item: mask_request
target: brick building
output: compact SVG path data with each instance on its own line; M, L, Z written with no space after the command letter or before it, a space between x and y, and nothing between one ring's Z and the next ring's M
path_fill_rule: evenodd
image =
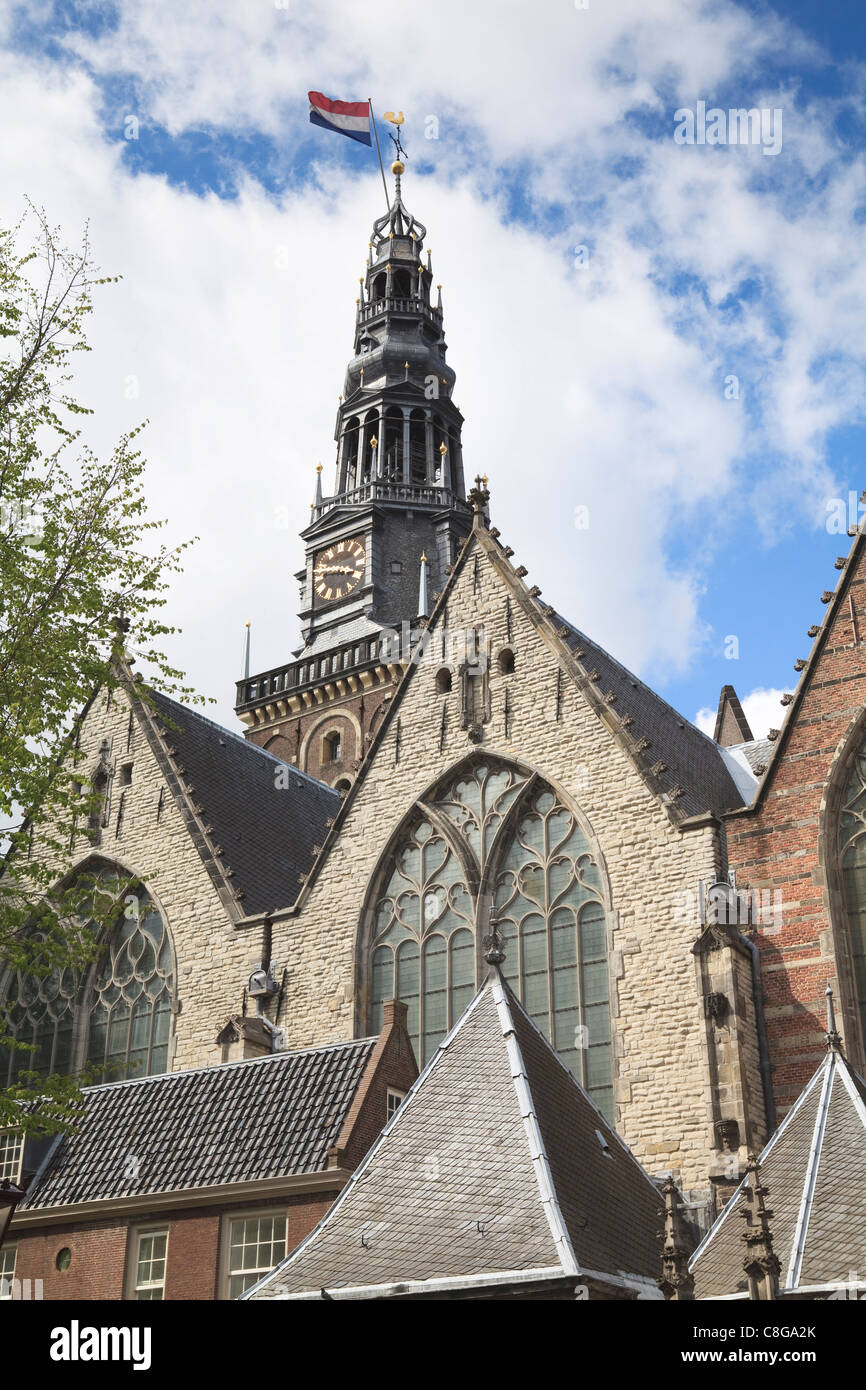
M257 1079L289 1057L347 1048L379 1034L399 999L417 1067L436 1066L466 1011L487 987L490 951L502 952L501 980L596 1110L658 1186L673 1173L693 1225L707 1229L824 1055L821 999L829 978L839 990L844 1047L853 1067L863 1069L866 757L866 682L861 643L862 537L851 548L780 735L754 740L733 689L724 688L714 738L707 737L547 602L492 521L484 470L465 491L459 415L424 226L405 209L398 165L394 202L374 227L338 420L334 494L316 493L302 575L301 646L279 670L243 675L236 700L246 739L151 691L123 664L116 689L95 692L76 734L101 807L63 854L36 832L30 848L67 884L86 869L116 904L116 920L92 969L34 983L5 972L0 993L10 1023L42 1073L98 1065L107 1085L89 1095L166 1094L178 1077L232 1074L236 1050L257 1049L275 1060L240 1062L238 1071ZM127 1180L122 1218L99 1215L113 1197L94 1189L92 1218L76 1237L114 1251L113 1297L128 1294L130 1235L151 1195L141 1175ZM37 1214L44 1174L14 1221L23 1253L42 1219L49 1245L28 1259L29 1276L46 1279L60 1227ZM178 1223L210 1222L202 1278L222 1293L213 1236L227 1206L179 1214ZM0 1176L17 1173L22 1149L14 1133L2 1138ZM311 1192L303 1219L312 1223L336 1187ZM365 1145L375 1142L382 1109L363 1129Z
M229 1050L262 1052L260 1056L84 1089L82 1115L76 1129L55 1139L42 1157L16 1216L14 1236L0 1254L21 1286L41 1280L44 1298L212 1300L237 1297L315 1226L414 1082L418 1072L405 1027L405 1007L394 1002L379 1036L297 1052L263 1053L263 1041L239 1019Z

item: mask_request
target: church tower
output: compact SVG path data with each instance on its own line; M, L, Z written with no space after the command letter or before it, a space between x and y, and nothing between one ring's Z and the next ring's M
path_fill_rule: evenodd
M401 192L402 161L392 164L396 187L388 212L374 223L356 308L353 353L348 365L336 420L336 462L333 495L323 494L321 465L309 525L301 534L306 546L306 565L300 572L302 645L287 664L238 682L236 710L252 740L335 787L348 789L409 657L413 624L428 613L429 596L442 588L459 542L471 529L471 509L466 502L461 445L462 416L453 399L455 374L447 362L440 286L433 284L432 253L424 247L426 228L406 209Z

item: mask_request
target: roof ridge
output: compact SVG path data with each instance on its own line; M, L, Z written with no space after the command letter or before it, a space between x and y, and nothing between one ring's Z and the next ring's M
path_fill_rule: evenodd
M558 1065L592 1108L607 1131L617 1142L627 1156L639 1169L650 1185L655 1196L659 1196L658 1189L647 1171L636 1157L628 1144L616 1128L600 1109L596 1102L553 1047L512 989L506 978L501 976L502 984L510 996L512 1002L518 1009L528 1024L533 1029L550 1052Z
M422 1085L463 1025L475 1011L488 984L486 979L464 1012L439 1045L401 1102L392 1118L383 1128L374 1142L334 1201L320 1220L303 1240L273 1269L240 1295L240 1299L247 1300L258 1289L273 1279L295 1259L329 1223L353 1190L394 1128L406 1114Z
M808 1157L806 1163L800 1204L793 1233L784 1288L795 1289L799 1281L824 1139L835 1077L837 1072L837 1054L834 1048L828 1054L825 1074L817 1108Z
M212 1074L243 1066L253 1066L263 1063L283 1061L304 1056L376 1043L378 1034L365 1037L346 1040L334 1043L267 1054L260 1057L244 1058L153 1074L144 1077L126 1078L112 1082L102 1082L81 1088L82 1095L88 1095L100 1091L113 1090L125 1086L137 1086L149 1083L161 1082L203 1074Z
M758 1155L758 1164L763 1164L770 1153L778 1144L785 1132L804 1105L818 1082L823 1070L827 1068L831 1054L827 1053L797 1099L768 1140ZM745 1186L747 1174L744 1174L737 1187L718 1216L693 1252L689 1262L689 1270L693 1269L699 1258L709 1246L733 1210Z
M571 1275L579 1275L581 1270L560 1205L541 1127L536 1111L529 1077L511 1014L508 994L498 970L489 974L485 986L490 988L511 1069L511 1078L529 1146L530 1159L538 1188L540 1200L549 1225L555 1248L565 1273ZM526 1106L521 1092L526 1089Z

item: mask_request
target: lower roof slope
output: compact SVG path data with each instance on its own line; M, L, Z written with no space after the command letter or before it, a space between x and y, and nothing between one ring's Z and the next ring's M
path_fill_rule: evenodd
M190 792L215 844L221 847L224 865L231 871L233 885L247 915L290 905L298 896L300 877L310 871L316 849L325 839L329 822L336 814L341 800L339 793L240 736L225 729L161 693L152 690L140 701L152 710L165 745L154 739L154 752L161 762L168 756L184 790ZM146 718L145 727L152 738L153 732Z
M781 1263L779 1293L821 1289L848 1282L853 1276L863 1280L866 1259L866 1087L836 1048L832 1048L759 1157L761 1183L767 1188L774 1250ZM747 1297L748 1283L743 1265L746 1249L739 1213L746 1208L745 1178L691 1259L690 1268L695 1278L695 1298Z
M657 1237L663 1205L650 1179L538 1031L499 974L495 969L433 1058L377 1142L319 1226L282 1264L243 1297L259 1298L353 1297L364 1291L424 1293L425 1289L598 1274L617 1283L631 1281L640 1288L654 1287L659 1265Z
M328 1168L328 1149L336 1143L378 1039L368 1038L329 1046L86 1088L83 1092L83 1113L74 1132L60 1136L18 1208L18 1212L106 1199L172 1192L318 1172Z

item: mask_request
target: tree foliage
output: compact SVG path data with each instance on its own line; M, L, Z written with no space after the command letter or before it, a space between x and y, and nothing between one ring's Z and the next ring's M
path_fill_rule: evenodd
M189 697L161 650L161 640L175 630L160 620L168 585L187 544L168 548L156 535L163 524L148 517L143 481L145 463L137 443L146 421L129 428L106 459L98 457L83 437L90 411L73 393L75 354L89 351L86 332L95 290L120 278L99 276L85 232L80 248L68 250L40 210L29 204L18 226L0 232L0 819L7 827L7 851L0 880L0 1002L4 976L16 971L44 978L67 967L85 971L96 953L100 919L89 911L86 927L77 907L89 885L80 881L58 888L58 865L80 857L96 793L83 776L76 721L96 690L114 689L123 678L121 651L148 664L151 684ZM25 1051L13 1087L0 1095L0 1128L32 1110L31 1126L61 1123L75 1105L77 1081L62 1077L44 1078L27 1071ZM0 1003L0 1047L14 1048Z

